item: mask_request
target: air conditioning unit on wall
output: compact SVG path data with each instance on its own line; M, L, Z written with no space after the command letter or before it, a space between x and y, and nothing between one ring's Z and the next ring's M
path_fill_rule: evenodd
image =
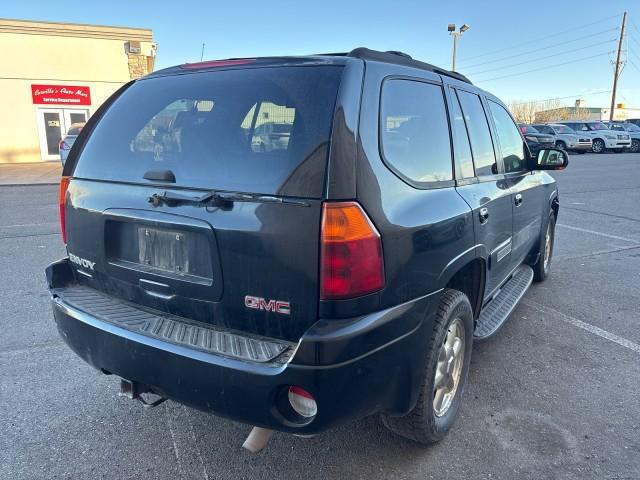
M141 52L141 46L139 41L129 41L127 44L127 50L129 54L140 54Z

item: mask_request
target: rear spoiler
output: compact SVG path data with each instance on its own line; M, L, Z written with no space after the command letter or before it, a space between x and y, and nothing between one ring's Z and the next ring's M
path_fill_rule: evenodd
M89 119L76 139L70 151L62 172L62 176L72 176L74 170L79 156L83 149L86 142L98 121L121 94L133 84L137 80L131 80L123 85L110 96L96 111Z

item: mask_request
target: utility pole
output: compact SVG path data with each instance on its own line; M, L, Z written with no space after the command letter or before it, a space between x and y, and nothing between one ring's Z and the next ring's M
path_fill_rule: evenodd
M627 17L627 13L625 10L623 17L621 28L619 41L618 46L617 57L615 65L614 74L614 81L613 85L611 105L609 121L613 121L614 117L614 111L616 103L616 96L617 92L618 80L620 73L622 49L626 24Z

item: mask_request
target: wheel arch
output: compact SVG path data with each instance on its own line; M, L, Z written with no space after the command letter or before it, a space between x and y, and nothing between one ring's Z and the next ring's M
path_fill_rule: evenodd
M464 253L448 264L440 278L440 284L442 288L450 288L461 291L468 297L474 312L474 318L478 318L482 306L486 281L487 263L485 259L477 255L477 250L475 246L473 248Z

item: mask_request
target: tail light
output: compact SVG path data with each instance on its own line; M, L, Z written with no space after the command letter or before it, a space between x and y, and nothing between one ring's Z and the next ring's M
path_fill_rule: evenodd
M65 139L61 139L59 143L59 150L63 150L68 148L64 140Z
M381 237L359 204L355 202L324 203L321 230L321 278L320 295L321 299L343 299L356 297L377 291L383 288L385 281Z
M59 205L60 221L63 243L67 244L66 237L66 230L65 207L65 203L66 195L69 185L71 178L67 176L61 177L59 192Z

